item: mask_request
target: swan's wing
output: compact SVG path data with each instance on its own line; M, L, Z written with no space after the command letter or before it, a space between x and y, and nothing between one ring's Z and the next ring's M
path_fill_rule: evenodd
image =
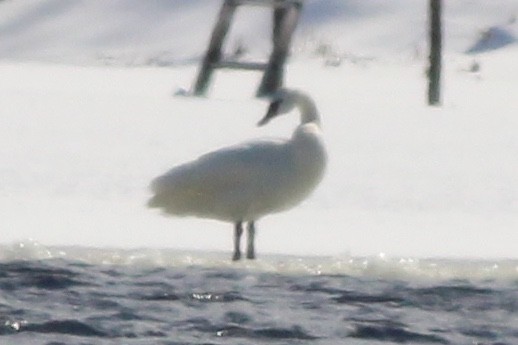
M198 208L208 207L216 203L230 203L230 195L235 195L233 201L242 200L243 195L256 193L266 186L274 186L281 181L286 173L290 158L284 141L265 140L246 143L215 151L204 155L196 160L174 168L153 181L151 187L155 195L148 204L152 207L162 207L171 213L176 213L175 210L185 213ZM238 193L242 198L237 198Z

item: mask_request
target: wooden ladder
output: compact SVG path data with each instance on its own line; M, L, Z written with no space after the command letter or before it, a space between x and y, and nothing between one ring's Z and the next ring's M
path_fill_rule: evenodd
M219 18L213 30L209 46L202 63L193 91L193 95L202 96L206 94L214 69L224 68L229 69L253 70L264 71L263 76L257 92L257 96L265 96L274 92L282 86L283 81L284 67L289 51L292 36L297 24L304 0L224 0L219 14ZM222 59L222 45L230 27L236 8L241 5L264 6L273 8L273 48L268 63L227 61Z

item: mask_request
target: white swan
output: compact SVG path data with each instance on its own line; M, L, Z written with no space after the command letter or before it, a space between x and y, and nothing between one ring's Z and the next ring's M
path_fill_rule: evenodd
M301 116L301 122L290 139L266 140L253 141L221 149L204 155L195 160L173 168L165 174L153 180L151 186L154 195L148 202L149 207L162 209L166 214L181 216L194 216L232 222L234 226L234 247L233 260L241 259L240 242L244 222L248 222L247 259L255 259L254 245L255 221L268 214L290 209L298 204L310 194L322 179L326 163L326 153L321 134L320 119L315 105L310 97L299 91L282 89L273 95L271 104L266 115L257 125L262 126L275 116L289 112L297 107Z

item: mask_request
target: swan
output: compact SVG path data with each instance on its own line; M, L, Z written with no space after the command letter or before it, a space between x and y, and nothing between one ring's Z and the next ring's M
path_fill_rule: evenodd
M264 216L290 209L302 202L315 188L323 178L327 157L321 131L321 121L314 101L306 94L298 90L282 89L272 95L270 105L264 118L258 122L258 126L263 126L276 116L288 113L297 107L300 114L300 122L290 139L266 139L251 141L210 152L192 161L175 167L151 181L151 189L154 194L148 203L148 207L161 209L166 215L199 217L231 222L234 226L234 250L232 258L235 262L241 258L240 242L243 231L243 224L247 223L247 259L255 259L254 241L256 229L255 222Z

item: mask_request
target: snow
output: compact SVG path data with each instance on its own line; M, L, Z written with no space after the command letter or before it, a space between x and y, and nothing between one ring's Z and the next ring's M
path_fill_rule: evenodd
M169 65L197 61L206 48L221 2L214 0L156 0L152 1L130 0L43 0L39 1L21 0L8 0L0 2L0 58L28 61L48 61L57 63L135 65ZM364 57L403 55L408 56L426 56L426 43L427 1L395 0L388 2L384 0L305 0L305 7L294 44L294 50L311 50L323 44L330 45L336 53ZM515 0L458 0L444 2L444 14L445 46L449 51L463 52L470 48L489 28L497 26L518 38L518 6ZM271 11L261 7L242 7L236 12L226 46L227 51L234 49L241 41L253 57L263 57L270 50L271 22Z
M278 119L264 128L255 127L268 105L253 97L260 75L248 72L217 72L209 98L173 96L178 89L192 86L198 66L185 60L198 57L205 47L219 5L213 1L156 1L149 7L130 1L1 1L0 30L0 111L0 243L11 243L31 238L44 244L104 247L159 247L230 251L232 238L230 224L192 218L166 218L146 208L149 180L175 165L222 146L264 136L289 136L298 119L294 115ZM393 256L517 258L518 227L518 111L516 62L518 49L514 43L476 55L463 55L484 28L504 25L511 34L516 24L504 24L517 9L513 1L490 2L460 0L446 7L447 38L442 108L427 108L424 53L412 54L416 47L424 47L424 30L415 30L415 23L426 19L424 4L399 0L379 8L380 1L308 1L286 77L287 85L308 91L315 99L322 114L330 161L326 178L313 196L298 208L258 222L257 253L320 255L372 255L382 252ZM331 46L345 56L338 68L326 66L321 58L310 53L321 37L330 38ZM251 33L268 15L262 10L245 14L255 23L245 30L243 18L229 40L240 32ZM389 30L382 29L399 17L409 19ZM482 18L474 16L476 6L486 6ZM468 72L474 60L481 66L477 73ZM258 44L257 56L264 56L265 45ZM95 16L99 25L89 27L86 22ZM353 59L347 52L369 59Z

